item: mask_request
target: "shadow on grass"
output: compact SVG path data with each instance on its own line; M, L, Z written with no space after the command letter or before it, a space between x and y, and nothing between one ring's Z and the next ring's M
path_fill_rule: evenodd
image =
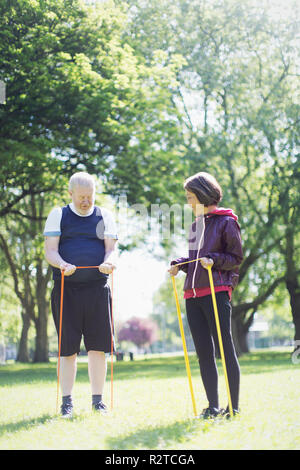
M153 357L149 356L145 358L129 362L114 362L114 381L137 379L165 379L186 376L185 362L182 354L177 356L161 357ZM5 386L31 384L47 382L56 382L56 363L52 362L45 364L15 364L0 366L0 385ZM277 372L288 367L296 367L292 362L291 357L291 353L287 352L265 351L267 352L254 352L241 356L239 360L242 374L256 374ZM79 362L78 364L76 381L83 383L88 382L87 362ZM195 353L190 353L189 358L192 376L199 376L199 366ZM221 362L218 358L217 362L219 374L223 374ZM108 380L110 376L110 367L108 367Z
M29 428L41 425L48 421L53 419L53 416L49 415L50 414L46 414L44 415L36 418L26 419L21 420L21 421L10 423L0 425L0 436L1 436L7 433L13 433L21 431L24 429L28 430Z
M152 358L145 358L130 362L114 362L114 380L128 380L138 378L144 378L161 379L165 378L185 376L186 372L184 359L183 355L174 357ZM56 363L52 362L45 364L22 364L18 363L6 365L0 367L0 385L5 386L31 384L46 382L56 382ZM88 382L88 367L87 362L78 362L76 382ZM198 363L195 355L190 357L190 364L192 373L198 373ZM110 367L108 367L108 379L110 376Z
M268 351L257 352L253 352L246 354L239 358L239 362L241 367L241 373L245 375L252 374L259 374L277 372L281 370L285 370L290 367L291 368L297 367L292 362L292 352Z
M151 357L130 362L117 362L114 366L114 380L127 380L139 378L148 379L146 378L157 379L165 379L179 377L186 375L185 361L183 356L170 357L152 358ZM192 373L199 374L199 367L197 359L195 355L190 355L189 360Z
M0 386L23 385L27 383L32 384L56 381L56 364L51 363L35 364L16 363L12 364L6 365L0 367Z
M142 449L151 450L159 448L163 449L167 447L171 448L174 443L184 443L195 434L199 434L199 430L205 433L209 431L212 426L218 425L217 421L201 421L197 419L177 422L166 426L159 426L148 428L144 428L129 434L123 438L118 437L112 438L111 437L106 440L106 448L114 450L135 450Z
M186 377L186 372L185 363L183 355L177 356L144 359L131 362L118 362L114 367L114 380L127 380L139 378L166 379L173 377ZM286 370L287 367L295 367L291 359L291 353L269 351L271 352L253 353L246 354L239 358L241 370L241 374L259 374L277 372L281 370ZM198 361L195 353L190 353L189 358L191 372L193 377L199 377L200 374ZM217 365L220 376L223 374L223 370L221 360L217 358Z
M0 426L0 437L8 433L17 433L23 430L29 431L30 429L47 423L51 423L55 422L60 423L74 423L82 421L85 419L83 415L76 415L69 419L62 418L59 414L55 415L51 414L44 414L38 417L34 417L10 423L2 424Z

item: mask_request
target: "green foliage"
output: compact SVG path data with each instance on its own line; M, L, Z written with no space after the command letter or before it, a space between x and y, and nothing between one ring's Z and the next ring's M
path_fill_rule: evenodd
M104 191L115 197L126 194L130 203L184 203L183 180L195 171L204 170L215 173L224 190L223 205L232 207L238 215L242 230L245 258L241 269L240 284L233 297L234 305L244 309L236 318L246 326L249 318L278 286L288 282L290 296L295 298L299 289L299 180L299 77L297 66L299 59L299 25L297 19L299 5L293 0L283 2L223 0L200 1L196 0L111 1L99 2L89 6L84 2L56 0L4 0L0 7L0 79L5 81L7 94L5 105L0 105L0 186L1 192L0 215L20 213L19 202L29 195L52 193L60 201L65 198L60 192L71 172L84 168L101 178ZM294 323L299 322L299 309L293 307ZM38 239L35 249L40 253Z
M7 261L2 250L0 252L0 259L2 280L0 288L0 344L6 345L10 342L17 343L20 331L19 308L18 302L13 290L12 279L9 274Z
M239 217L241 227L245 258L240 273L240 283L233 296L233 301L239 310L235 310L234 317L246 327L249 317L266 299L278 284L289 280L294 286L288 293L299 291L299 271L296 266L299 255L299 152L298 148L299 134L299 75L297 69L299 58L299 23L296 16L300 6L295 1L275 2L249 0L242 2L235 0L188 1L180 0L173 2L169 0L149 2L129 0L129 9L134 20L129 35L138 49L151 61L155 49L163 49L170 61L173 54L184 53L184 65L177 75L178 87L173 96L173 100L180 114L179 123L182 138L180 147L182 170L173 194L175 202L182 201L182 182L185 177L202 170L213 173L221 183L224 191L223 205L232 207ZM299 308L295 307L293 313L296 329L299 322Z
M263 335L266 336L284 341L285 340L290 340L293 334L293 326L290 313L289 299L282 295L282 290L277 288L271 298L266 301L263 307L260 312L263 318L267 320L269 328L267 332Z
M153 313L152 317L158 325L160 334L159 339L162 350L172 350L173 347L182 349L182 339L181 339L175 301L171 279L168 274L168 278L165 282L154 295L153 300ZM183 292L184 276L180 274L176 277L176 285L184 329L186 341L188 346L191 344L191 336L187 321L187 318L185 312L185 303L183 297Z
M144 318L132 317L125 322L121 327L118 332L118 341L122 343L123 341L130 342L134 344L139 348L144 347L149 347L157 338L157 326L155 322L148 318Z
M88 7L78 1L68 2L53 0L32 2L27 0L2 1L0 13L0 32L1 78L5 81L7 91L6 104L0 107L1 169L0 187L4 193L1 203L0 215L6 213L25 195L32 192L38 193L59 188L59 179L79 168L84 168L101 176L112 194L127 193L131 201L160 198L159 170L165 165L166 175L174 167L170 153L170 137L176 133L176 124L171 106L171 90L176 82L176 72L181 63L175 56L170 64L164 64L161 55L157 54L151 64L146 64L141 56L137 56L131 46L122 39L127 15L112 2L97 2L95 6ZM153 167L153 184L145 178L146 168L153 158L160 160ZM164 142L164 153L160 149Z
M32 319L37 319L34 291L38 266L43 266L43 247L42 226L47 213L45 208L67 202L66 185L68 176L76 170L85 169L102 178L103 190L109 191L112 195L127 194L130 202L154 200L167 194L166 186L161 180L161 171L174 172L175 155L170 156L170 137L176 134L176 122L171 113L171 89L176 84L176 71L182 64L176 56L169 64L164 64L163 54L157 53L151 64L146 63L123 38L127 17L125 11L111 1L88 7L85 2L56 0L37 1L15 0L2 2L0 8L0 77L6 84L6 103L0 107L0 187L2 194L0 206L0 218L9 215L0 234L7 240L13 261L16 265L14 287L30 307ZM37 196L44 209L34 215L30 202Z
M13 290L9 283L6 279L3 279L0 294L0 343L6 346L10 343L17 344L19 339L20 331L20 316L19 311L20 309L16 298L13 294Z

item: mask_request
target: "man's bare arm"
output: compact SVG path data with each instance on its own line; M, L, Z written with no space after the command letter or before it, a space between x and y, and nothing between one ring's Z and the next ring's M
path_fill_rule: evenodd
M117 254L116 253L115 248L117 241L118 240L110 238L106 238L104 239L105 249L105 255L103 263L99 266L99 271L105 274L111 274L112 272L116 267L116 258Z
M72 275L76 271L76 266L68 263L62 259L60 255L58 250L60 237L59 236L55 237L45 237L45 257L48 263L52 266L59 269L63 270L66 276Z

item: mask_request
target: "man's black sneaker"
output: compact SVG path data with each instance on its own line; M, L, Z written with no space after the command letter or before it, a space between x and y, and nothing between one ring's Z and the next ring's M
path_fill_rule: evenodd
M211 419L215 418L221 414L221 410L217 408L212 407L208 407L208 408L203 409L202 413L199 416L200 419Z
M72 418L73 414L73 407L72 403L63 403L61 406L61 416L64 418Z
M222 416L226 418L226 419L230 419L231 417L228 405L225 410L222 410ZM236 416L240 414L240 411L238 409L234 409L232 410L233 412L233 416Z
M99 402L92 404L92 409L95 411L99 412L103 414L106 414L108 412L107 407L102 401L99 401Z

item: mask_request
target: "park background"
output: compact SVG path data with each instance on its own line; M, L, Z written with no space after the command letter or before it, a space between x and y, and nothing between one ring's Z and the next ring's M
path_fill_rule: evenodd
M300 256L299 63L299 1L182 0L124 1L3 0L0 6L0 78L1 84L0 125L0 254L1 270L0 303L0 340L3 371L14 363L51 365L57 354L57 341L50 312L51 270L44 259L43 230L46 218L52 207L68 204L67 181L75 171L87 170L97 178L97 203L115 212L121 198L127 202L126 230L119 240L119 261L114 280L114 315L119 351L133 352L137 363L141 355L181 352L182 348L171 283L166 271L171 260L186 253L186 232L180 217L161 209L156 220L151 221L151 207L186 203L183 188L183 179L201 170L215 175L224 190L222 206L232 208L239 218L244 250L244 259L240 269L240 283L234 292L232 324L235 344L240 358L257 357L251 351L258 347L281 347L288 368L299 374L297 347L300 341ZM193 355L193 347L183 314L189 350ZM140 205L147 209L148 217L142 217L136 208ZM170 223L170 237L161 236L165 225ZM182 291L183 277L177 276L177 288Z

